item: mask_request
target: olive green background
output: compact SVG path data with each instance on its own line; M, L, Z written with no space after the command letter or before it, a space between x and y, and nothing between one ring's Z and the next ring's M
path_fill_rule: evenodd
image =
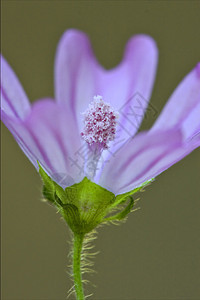
M47 96L53 96L53 71L55 50L59 39L63 32L69 28L77 28L88 33L99 61L107 68L113 67L120 62L125 44L130 37L137 33L145 33L151 35L157 42L160 54L157 78L152 97L152 104L159 113L173 90L184 76L191 70L200 59L200 1L2 1L2 52L18 75L31 101ZM95 260L95 268L97 273L89 277L95 288L91 285L87 285L87 293L95 292L91 299L120 299L185 300L200 299L200 179L200 150L197 149L182 161L159 176L153 184L141 195L140 210L129 216L128 221L120 226L109 226L99 229L95 249L100 251ZM60 300L66 298L67 290L73 285L66 272L69 261L68 257L70 236L69 230L54 209L41 201L41 181L34 168L19 148L7 129L2 125L2 289L2 300L34 300L45 299ZM155 120L153 116L149 115L142 128L148 128Z

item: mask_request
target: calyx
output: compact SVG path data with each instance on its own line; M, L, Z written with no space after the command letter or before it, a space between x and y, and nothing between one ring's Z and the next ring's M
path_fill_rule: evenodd
M74 233L85 234L91 231L99 225L105 223L112 221L119 221L125 219L130 211L131 212L135 202L132 196L150 182L145 183L141 186L127 193L115 196L114 194L95 183L91 181L86 177L80 182L68 187L64 189L49 177L39 163L39 172L43 181L43 195L45 199L54 204Z

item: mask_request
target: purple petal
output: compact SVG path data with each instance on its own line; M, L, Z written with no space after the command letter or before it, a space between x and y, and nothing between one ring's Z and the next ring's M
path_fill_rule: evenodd
M3 114L17 118L24 119L29 112L30 110L30 104L28 99L17 77L9 65L3 57L2 55L1 58L1 86L0 84L1 92L1 111L5 113Z
M127 129L122 131L119 125L119 129L126 140L135 134L143 118L145 110L148 104L154 82L157 64L157 48L153 39L144 35L139 35L131 38L126 47L124 57L121 63L115 68L111 70L106 70L101 67L95 58L88 38L84 33L74 30L69 30L62 37L57 50L55 65L55 82L56 98L58 102L63 102L68 103L71 112L76 118L79 124L79 128L82 128L83 124L81 117L81 113L85 111L95 95L100 94L105 101L110 103L117 110L121 110L121 114L120 122ZM132 116L131 124L127 119L127 113L130 113L134 108L136 116ZM129 130L130 134L126 135ZM138 101L138 95L140 98Z
M166 130L170 128L177 127L182 128L184 135L185 139L193 138L191 137L196 134L200 126L200 63L198 63L196 67L188 74L178 86L168 101L162 112L151 130L151 131L162 130Z
M151 94L156 73L158 54L157 48L155 42L151 37L144 35L137 35L132 37L127 44L122 62L114 70L104 71L101 77L99 93L104 97L105 101L110 102L113 107L117 109L119 113L119 117L117 129L116 140L110 144L110 151L114 152L126 142L129 138L134 136L138 130L143 119ZM104 153L104 158L106 159L110 156Z
M71 116L66 113L66 105L60 105L48 99L40 101L37 101L34 105L31 112L23 122L7 116L5 118L5 123L22 149L37 169L38 168L37 161L38 160L52 178L65 187L68 185L67 180L71 177L70 181L76 182L80 181L84 176L84 172L80 173L75 166L71 166L72 164L71 159L73 159L75 153L81 146L78 130Z
M186 140L190 140L191 139L196 135L199 133L200 135L200 101L198 102L196 106L192 109L188 115L184 120L181 125L182 129L184 133L184 137Z
M120 150L116 154L109 162L105 163L103 171L99 180L99 184L117 194L124 193L133 189L145 182L156 176L177 162L193 150L200 145L200 139L199 137L189 143L184 143L181 131L177 130L166 131L153 133L144 133L138 134L135 138L131 140Z
M60 103L67 103L69 110L67 111L75 117L77 121L82 128L82 120L81 113L85 111L91 101L96 93L96 89L97 71L97 63L94 57L88 37L83 33L76 30L67 30L62 37L59 43L56 55L55 66L55 90L56 100Z
M125 102L129 100L133 97L132 105L137 104L136 97L134 98L137 94L141 95L144 99L144 110L148 104L152 89L155 78L157 65L158 56L158 52L155 41L150 37L146 35L136 35L131 38L128 42L125 49L124 54L122 61L116 68L109 70L104 70L104 73L102 74L101 81L99 85L99 91L105 99L103 100L110 102L118 111L124 106Z

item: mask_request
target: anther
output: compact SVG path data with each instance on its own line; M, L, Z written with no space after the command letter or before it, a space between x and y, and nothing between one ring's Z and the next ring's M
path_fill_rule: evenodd
M110 104L103 101L102 96L95 96L93 102L89 106L87 110L83 113L84 117L84 127L81 133L81 137L91 146L98 147L99 150L108 149L108 143L114 140L116 132L116 128L118 115L110 105Z

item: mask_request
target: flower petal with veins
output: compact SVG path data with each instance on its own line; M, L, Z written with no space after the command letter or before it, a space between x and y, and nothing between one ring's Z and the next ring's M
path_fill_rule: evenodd
M88 144L80 137L84 125L81 113L86 111L94 96L99 94L116 112L125 106L124 113L119 116L117 130L121 143L117 142L110 137L109 148L103 150L95 167L94 182L101 185L116 194L127 192L139 186L144 182L158 175L188 154L200 145L200 63L188 74L173 93L158 119L150 131L136 134L145 112L151 94L156 72L158 53L155 42L151 37L144 35L136 35L128 41L121 64L110 70L105 70L99 63L95 57L88 37L82 32L72 29L64 33L58 46L55 62L55 101L51 99L42 99L31 105L18 79L5 59L1 56L1 118L12 134L23 151L38 170L37 160L50 176L54 180L63 187L71 186L71 180L65 179L69 177L78 184L87 174L87 164L89 160ZM137 94L141 95L144 100L141 117L135 128L127 118L133 107L137 106ZM98 162L103 158L103 163ZM131 105L127 105L131 99ZM129 130L129 136L125 131ZM101 124L103 129L105 124ZM77 157L81 153L81 158Z

